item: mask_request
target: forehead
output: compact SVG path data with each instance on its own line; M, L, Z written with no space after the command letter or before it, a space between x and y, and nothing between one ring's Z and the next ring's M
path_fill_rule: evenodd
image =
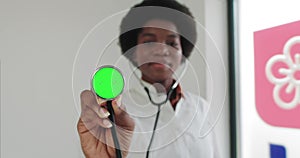
M175 24L169 21L157 19L152 19L154 20L149 20L149 21L145 23L143 27L146 27L142 30L147 31L159 31L157 30L171 32L179 34L178 33L178 32L177 28Z

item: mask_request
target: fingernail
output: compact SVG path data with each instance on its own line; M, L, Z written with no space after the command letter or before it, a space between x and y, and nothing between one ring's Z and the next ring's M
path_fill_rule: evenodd
M103 122L104 126L106 126L108 128L112 127L112 126L111 122L106 119L104 119Z
M102 99L98 97L97 96L96 100L98 104L99 105L100 105L106 101Z
M103 118L104 116L105 118L109 116L110 114L110 113L102 108L100 108L101 115L102 114L104 114Z

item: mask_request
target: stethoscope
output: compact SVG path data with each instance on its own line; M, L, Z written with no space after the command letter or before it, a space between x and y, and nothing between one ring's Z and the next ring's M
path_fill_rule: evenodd
M116 157L118 158L122 158L119 141L117 135L115 120L114 111L112 105L112 100L119 96L122 92L124 87L124 80L123 76L118 68L115 67L110 65L105 65L107 66L102 66L97 69L96 70L92 76L91 83L92 90L95 95L105 100L106 100L106 105L107 109L110 114L108 117L111 122L112 122L111 133L112 135L115 148Z
M146 94L147 94L150 101L153 105L160 106L166 103L169 99L173 91L178 85L180 81L185 73L187 69L187 65L186 61L183 61L184 66L183 71L180 75L178 79L173 84L170 89L167 93L167 97L163 101L159 102L155 102L152 98L150 94L150 92L146 85L145 85L140 77L138 77L137 73L136 75L135 69L132 63L130 61L129 64L130 66L134 75L139 81L139 82L146 92Z
M147 148L146 158L150 157L149 156L150 151L152 143L154 139L155 133L157 126L158 121L159 119L161 106L165 104L170 99L171 95L173 92L177 87L180 81L184 75L186 71L188 66L186 61L185 60L183 61L184 67L182 72L180 75L177 80L173 84L166 94L166 99L160 102L155 102L152 97L151 98L150 92L148 88L143 82L141 78L136 74L135 69L132 63L130 61L129 64L130 66L134 75L139 81L141 85L144 89L148 97L150 102L154 105L158 107L155 120L154 123L153 130L148 147Z
M116 158L122 158L120 147L117 135L114 115L114 111L112 107L112 100L121 94L123 90L124 86L124 79L119 69L110 65L102 66L95 71L92 77L91 82L92 91L99 97L103 99L107 100L107 110L111 115L108 117L112 123L111 132L113 140L115 146ZM139 81L141 85L144 89L148 97L150 102L154 105L158 107L154 124L153 129L152 135L147 149L146 158L148 158L152 143L154 139L156 129L159 118L161 106L167 102L170 98L172 93L176 88L184 75L187 69L187 63L184 59L183 63L184 65L183 71L175 82L171 87L166 94L166 98L163 101L159 102L154 101L147 86L143 82L141 78L136 74L135 69L132 63L130 61L129 64L134 75ZM101 91L104 89L108 89L108 91ZM106 92L112 92L111 94Z

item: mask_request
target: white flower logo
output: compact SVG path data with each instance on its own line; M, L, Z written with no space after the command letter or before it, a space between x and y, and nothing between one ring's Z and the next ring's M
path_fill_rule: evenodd
M282 108L285 109L291 109L297 107L297 106L300 102L300 78L295 77L296 73L300 73L300 51L295 54L294 56L294 60L292 59L291 54L291 48L296 44L300 44L300 36L295 36L291 38L285 43L283 50L283 54L280 54L272 56L268 61L265 68L265 72L267 77L269 81L275 85L273 91L273 98L277 105ZM286 89L285 90L286 94L290 93L294 90L295 90L295 94L293 99L289 102L284 101L280 96L280 89L287 84L288 84ZM289 68L280 68L278 72L286 77L281 78L278 78L273 74L272 70L272 66L279 62L285 63L288 67Z

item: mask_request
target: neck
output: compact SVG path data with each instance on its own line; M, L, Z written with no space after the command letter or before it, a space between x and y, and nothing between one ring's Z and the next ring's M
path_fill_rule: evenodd
M157 92L164 92L166 93L171 87L173 83L173 79L171 78L166 79L168 80L158 81L152 81L143 75L142 77L142 81L143 80L151 84L156 88Z

